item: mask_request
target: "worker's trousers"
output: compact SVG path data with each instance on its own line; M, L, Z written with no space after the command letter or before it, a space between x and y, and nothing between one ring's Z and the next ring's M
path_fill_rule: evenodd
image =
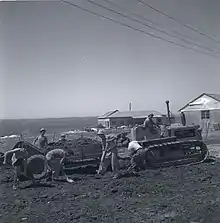
M106 172L109 165L111 164L111 167L114 174L117 174L119 170L119 163L117 151L118 150L107 153L104 160L103 159L104 151L103 152L101 160L103 160L103 162L100 164L98 172L100 174L105 174L105 172Z
M144 170L145 168L145 162L146 164L145 155L146 153L144 149L138 149L131 157L131 169L134 171Z
M61 176L65 175L63 169L63 164L61 163L61 159L50 159L52 160L48 160L48 165L50 168L52 172L52 178L54 179L58 179L60 175Z

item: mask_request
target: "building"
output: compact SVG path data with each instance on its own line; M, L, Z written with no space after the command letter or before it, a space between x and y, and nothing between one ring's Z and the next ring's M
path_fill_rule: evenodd
M100 124L107 128L110 128L110 116L118 112L118 110L112 110L114 111L110 111L98 117L98 124Z
M154 121L159 124L161 124L167 119L165 115L163 115L159 112L154 110L150 111L129 111L121 112L117 110L115 110L106 113L98 118L98 123L100 123L107 128L125 126L133 126L136 124L143 124L144 120L148 117L149 114L153 113L154 115Z
M180 109L179 108L179 112L183 112L185 114L186 120L186 125L193 125L191 124L199 125L204 130L219 130L220 128L220 94L215 94L203 93L191 101Z

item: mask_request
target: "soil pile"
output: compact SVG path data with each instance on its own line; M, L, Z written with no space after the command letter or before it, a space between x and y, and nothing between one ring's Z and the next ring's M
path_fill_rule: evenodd
M93 149L95 147L100 149L101 147L101 143L99 141L89 138L80 138L72 140L68 140L64 143L68 146L69 149L76 150L78 149L89 150ZM62 148L64 144L62 141L57 141L59 142L55 142L49 143L48 148L48 149L52 149L57 148L55 149Z
M89 138L88 138L82 137L84 138L80 138L72 140L68 140L64 143L60 141L56 142L50 143L48 147L48 151L52 150L53 149L64 148L64 145L68 147L68 149L72 150L74 154L74 155L71 159L75 160L90 159L96 159L96 158L101 156L102 153L101 144L99 141Z

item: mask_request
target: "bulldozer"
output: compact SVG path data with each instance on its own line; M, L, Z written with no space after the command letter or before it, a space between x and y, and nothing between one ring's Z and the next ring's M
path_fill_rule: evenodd
M148 128L144 128L143 126L138 126L131 129L131 135L132 141L137 141L146 151L146 160L147 166L154 168L167 167L175 165L179 165L194 164L200 163L205 161L209 155L208 149L206 145L203 141L201 131L198 125L187 126L183 125L172 125L170 121L170 115L169 106L167 106L169 124L165 127L165 131L162 133L160 128L155 128L153 132Z

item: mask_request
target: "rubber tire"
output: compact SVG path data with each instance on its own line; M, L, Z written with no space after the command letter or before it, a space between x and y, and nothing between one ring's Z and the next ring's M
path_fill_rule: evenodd
M40 155L34 155L30 157L29 157L27 161L27 172L32 173L35 180L39 180L45 177L47 177L46 176L48 172L48 166L47 161L45 157L46 156Z
M3 165L4 159L4 153L0 152L0 165Z

